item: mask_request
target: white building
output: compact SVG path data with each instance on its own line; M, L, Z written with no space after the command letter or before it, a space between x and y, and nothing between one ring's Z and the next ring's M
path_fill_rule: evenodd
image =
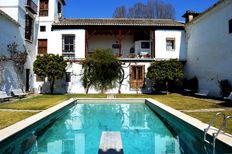
M118 19L63 19L62 16L64 1L52 0L47 1L43 0L44 5L40 5L39 12L39 25L37 54L41 54L50 53L62 55L69 61L66 74L68 77L67 82L63 81L56 82L55 92L84 93L85 91L81 83L82 65L79 63L96 48L111 48L115 55L119 56L121 61L125 62L125 79L121 88L121 92L124 93L151 92L151 88L148 80L145 79L145 75L151 62L162 59L179 59L185 62L186 56L185 36L184 25L185 24L171 20L166 20ZM49 90L43 79L36 77L35 87L40 92L46 92ZM118 88L107 91L109 93L118 93ZM92 88L88 93L96 93L99 92ZM136 77L132 75L136 73Z
M80 93L84 93L85 91L81 84L81 76L82 70L80 62L96 48L111 48L114 54L120 57L121 61L125 62L125 79L121 88L122 93L151 92L151 87L148 80L145 79L145 75L151 62L162 59L177 59L185 61L186 57L185 35L184 28L184 24L171 20L160 20L148 19L144 20L140 19L61 19L53 23L50 23L52 27L52 31L48 31L47 33L39 32L38 42L44 41L47 46L42 46L38 45L38 54L50 53L63 55L69 61L69 65L67 69L67 75L70 75L71 80L68 82L59 82L56 86L56 92ZM42 91L47 89L42 86L43 82L37 82L38 87L42 87ZM107 91L109 93L118 93L118 88ZM96 89L90 89L89 93L97 93ZM40 25L43 23L41 18L40 20ZM46 51L40 48L46 48ZM136 77L132 75L136 73Z
M34 76L33 69L33 62L35 58L36 53L35 53L37 38L37 22L35 21L37 12L37 0L25 0L27 1L19 0L12 0L8 1L4 0L0 0L0 52L0 58L1 56L0 65L1 66L0 73L0 81L1 79L0 89L10 93L11 90L15 88L20 88L26 91L32 91L34 86L34 82L33 77ZM9 45L14 45L18 47L14 50L17 53L12 55L8 48ZM18 62L24 59L25 55L25 64Z
M189 78L196 76L199 82L199 89L205 89L210 91L210 96L220 96L220 90L218 81L226 79L232 83L232 20L232 0L221 0L213 6L208 9L202 13L186 24L186 32L187 44L187 61L185 65L185 75ZM191 16L191 12L189 15Z

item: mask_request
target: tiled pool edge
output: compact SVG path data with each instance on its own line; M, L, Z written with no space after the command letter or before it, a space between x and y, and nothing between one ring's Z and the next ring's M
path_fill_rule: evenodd
M148 105L147 103L150 103L154 105L160 109L165 110L163 111L167 112L173 116L174 116L180 119L186 123L204 132L204 129L208 127L208 124L204 123L199 120L181 112L172 108L157 101L152 99L145 99L145 103ZM225 144L231 147L232 149L232 136L229 134L218 134L220 135L216 138ZM215 133L215 131L209 130L208 133L208 135L212 136L213 133ZM217 128L213 128L214 130Z
M0 143L7 139L7 138L11 137L30 126L44 119L52 114L53 114L74 103L76 99L72 98L70 99L52 107L41 112L23 120L16 123L10 126L0 130Z

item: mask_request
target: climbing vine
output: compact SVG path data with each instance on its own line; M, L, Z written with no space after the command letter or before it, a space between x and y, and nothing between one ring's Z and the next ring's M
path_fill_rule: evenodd
M27 56L28 55L25 49L24 51L19 51L18 48L19 45L15 42L14 42L12 43L11 43L7 45L7 49L10 53L10 57L5 56L5 55L0 56L0 62L3 61L10 61L10 60L14 62L15 67L20 71L20 70L23 71L23 67L26 62Z

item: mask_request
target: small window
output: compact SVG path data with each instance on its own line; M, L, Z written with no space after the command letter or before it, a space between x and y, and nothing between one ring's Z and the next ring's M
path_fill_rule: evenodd
M175 50L175 38L167 38L166 41L166 49L167 51L171 51Z
M33 24L34 26L34 22L33 19L28 15L26 15L25 24L25 39L32 41L33 41L33 31L34 27Z
M66 72L66 76L65 74L66 78L66 82L71 82L71 72Z
M75 50L75 35L63 35L62 40L62 52L74 52Z
M48 16L48 12L49 8L48 10L49 6L49 0L40 0L40 5L39 16Z
M119 44L112 44L112 49L119 49Z
M229 33L232 33L232 19L230 19L229 22Z
M141 42L141 48L144 49L150 49L150 42Z
M41 82L45 81L45 78L41 77L37 75L36 76L36 80L37 82Z
M46 54L47 52L47 39L38 39L38 54Z
M40 26L40 32L46 32L46 26Z

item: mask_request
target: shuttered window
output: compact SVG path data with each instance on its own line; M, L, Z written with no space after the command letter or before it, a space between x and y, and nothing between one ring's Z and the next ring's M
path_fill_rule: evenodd
M26 15L25 20L25 39L29 40L30 41L34 40L33 39L33 26L34 22L32 18L28 15Z
M138 66L131 66L130 69L130 87L135 89L142 88L144 84L144 79L145 75L144 77L145 71L145 67L144 65L140 65Z
M38 54L46 54L47 52L47 39L38 39Z
M63 35L62 40L62 52L74 52L75 50L75 35Z
M49 6L49 0L40 0L40 6L39 15L42 16L48 16L48 14L49 8L48 10Z

